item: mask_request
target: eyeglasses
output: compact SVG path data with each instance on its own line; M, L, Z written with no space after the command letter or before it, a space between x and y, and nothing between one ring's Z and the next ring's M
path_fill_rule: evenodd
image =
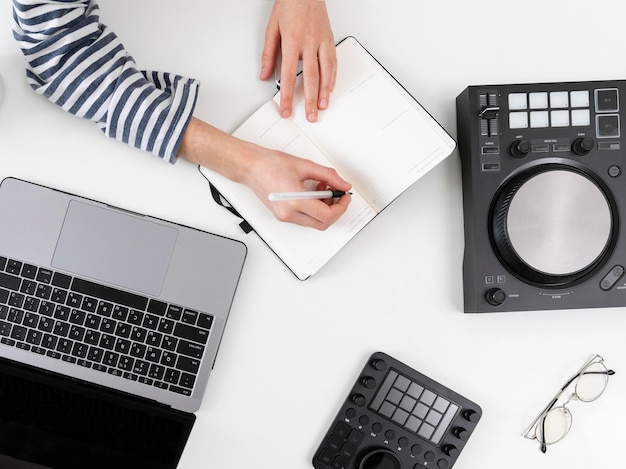
M545 453L548 445L554 444L566 436L571 427L572 419L570 411L566 406L571 400L578 400L584 402L591 402L598 398L604 391L608 383L608 377L614 374L614 370L608 370L604 364L604 359L596 353L568 380L541 413L536 417L523 434L525 438L537 440L541 446L541 451ZM572 384L575 384L574 391L563 405L555 407L559 399Z

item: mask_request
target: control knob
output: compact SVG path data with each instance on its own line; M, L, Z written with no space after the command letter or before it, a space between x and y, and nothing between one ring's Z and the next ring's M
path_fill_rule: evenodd
M352 396L351 400L353 403L354 404L359 407L363 407L364 406L366 402L366 398L361 394L356 394Z
M374 389L376 386L376 381L373 377L369 376L365 376L361 381L362 384L365 388L370 389Z
M522 158L528 155L531 149L531 146L529 142L525 140L517 140L512 143L510 150L510 154L516 158Z
M498 288L492 288L486 292L485 296L488 303L493 306L499 306L503 304L506 299L506 293L502 289Z
M452 434L461 440L466 442L469 437L469 433L465 428L461 427L457 427L453 430Z
M572 150L576 155L581 156L585 156L593 149L594 143L593 139L589 137L580 137L575 140L572 144Z
M477 412L471 409L468 409L463 412L463 417L468 421L473 423L477 423L479 419L479 416Z
M449 444L444 446L443 450L445 454L452 458L456 458L459 456L460 452L454 445Z

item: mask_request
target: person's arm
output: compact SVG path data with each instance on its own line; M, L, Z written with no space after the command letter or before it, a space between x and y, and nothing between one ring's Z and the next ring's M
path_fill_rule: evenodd
M265 80L271 77L277 64L278 55L282 53L282 63L280 67L281 97L280 110L283 117L291 116L293 94L295 86L299 60L302 60L302 70L305 98L305 110L307 119L312 122L317 120L319 110L325 110L328 106L331 93L335 86L337 63L334 39L324 0L275 0L265 35L265 42L262 54L262 62L261 79Z
M167 161L174 162L186 127L194 109L199 83L195 80L172 74L153 72L141 72L114 32L99 22L99 9L94 0L13 0L13 33L23 52L27 65L27 80L35 91L74 115L96 122L105 135L157 155Z
M178 155L249 186L279 219L324 230L344 213L350 200L350 196L344 196L336 203L325 203L320 200L270 203L267 198L270 191L302 191L306 180L320 181L320 187L330 186L339 190L349 190L350 185L333 170L282 152L272 151L237 139L207 124L192 116L199 82L176 75L140 72L116 35L99 21L97 4L90 0L13 0L14 14L13 31L26 59L28 81L34 90L71 113L96 122L106 135L155 154L173 163Z

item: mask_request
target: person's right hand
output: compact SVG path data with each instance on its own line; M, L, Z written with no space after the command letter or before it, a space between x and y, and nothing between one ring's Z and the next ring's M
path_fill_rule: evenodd
M186 129L178 151L179 156L215 171L236 182L247 185L271 211L278 220L324 230L340 218L346 211L351 199L351 195L345 195L338 199L322 200L302 200L273 202L268 199L271 192L293 192L307 190L305 183L316 181L316 190L325 190L329 188L341 191L349 191L352 185L340 177L335 170L283 152L272 150L238 139L192 116Z
M343 191L351 190L351 184L340 177L336 170L315 163L286 153L260 148L249 174L252 175L245 182L272 212L277 219L321 230L325 230L345 213L351 200L351 196L347 194L338 199L320 200L316 199L308 200L270 201L268 197L271 192L294 192L308 190L305 186L306 181L318 181L314 190L324 190L331 189Z

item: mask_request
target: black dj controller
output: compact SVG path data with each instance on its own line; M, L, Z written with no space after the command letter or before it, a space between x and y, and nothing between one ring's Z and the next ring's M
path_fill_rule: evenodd
M324 437L313 459L313 466L318 469L452 469L482 416L482 409L475 403L388 355L378 352L370 357Z
M463 267L465 312L488 312L626 306L626 239L624 235L626 211L626 158L621 141L622 101L626 95L626 81L580 82L471 86L457 97L458 138L462 169L465 246Z

